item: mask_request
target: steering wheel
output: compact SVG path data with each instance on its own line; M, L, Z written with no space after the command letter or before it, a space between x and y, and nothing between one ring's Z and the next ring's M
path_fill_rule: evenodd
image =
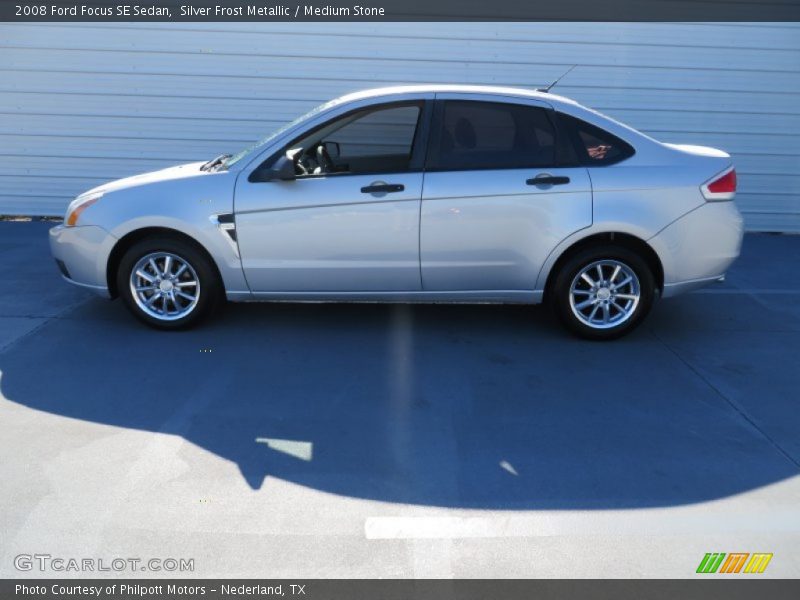
M328 152L323 143L321 143L317 146L316 153L316 159L319 166L320 166L323 173L331 173L335 171L335 166Z
M295 166L297 171L299 171L298 175L306 175L311 174L313 170L307 162L308 159L301 157L295 161Z

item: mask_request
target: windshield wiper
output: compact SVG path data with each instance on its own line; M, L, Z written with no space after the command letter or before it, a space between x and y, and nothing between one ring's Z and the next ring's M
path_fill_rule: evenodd
M226 160L232 157L232 154L222 154L211 160L202 165L199 170L203 171L210 170L215 167L222 164Z

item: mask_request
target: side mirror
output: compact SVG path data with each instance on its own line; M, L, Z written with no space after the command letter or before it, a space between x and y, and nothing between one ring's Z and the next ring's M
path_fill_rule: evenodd
M324 141L322 144L325 149L328 153L331 158L339 158L341 154L340 147L340 143L333 141Z
M249 177L249 181L254 182L267 182L275 180L288 181L292 181L296 179L296 173L293 159L287 156L282 156L269 168L259 169L253 172Z

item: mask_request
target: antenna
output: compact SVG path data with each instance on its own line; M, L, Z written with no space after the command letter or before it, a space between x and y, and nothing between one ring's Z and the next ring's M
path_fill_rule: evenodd
M547 93L562 79L574 69L579 65L573 65L564 73L549 85L544 88L538 88L536 91Z

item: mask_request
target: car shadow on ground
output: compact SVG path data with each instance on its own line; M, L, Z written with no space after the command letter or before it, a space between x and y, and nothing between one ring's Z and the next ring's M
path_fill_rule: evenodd
M503 509L602 509L676 505L710 500L746 491L796 475L797 467L777 454L765 438L653 334L649 325L614 343L591 343L569 337L553 322L546 309L521 306L351 305L229 305L222 317L189 332L160 333L131 320L120 303L91 299L0 355L2 395L27 407L85 421L176 435L234 464L254 491L276 478L345 496L436 506Z

